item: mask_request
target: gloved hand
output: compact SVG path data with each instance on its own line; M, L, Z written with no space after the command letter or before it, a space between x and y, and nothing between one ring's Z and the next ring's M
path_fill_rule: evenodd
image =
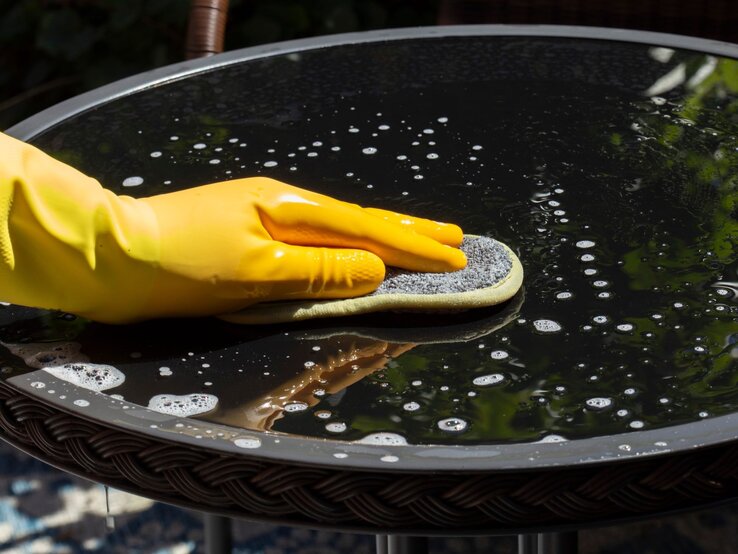
M418 271L451 271L463 268L467 260L458 248L463 232L456 226L358 206L262 177L232 180L142 199L116 195L92 179L27 144L0 133L0 300L30 306L64 310L98 321L120 323L159 317L215 315L230 312L261 301L306 298L344 298L368 294L382 282L385 264Z

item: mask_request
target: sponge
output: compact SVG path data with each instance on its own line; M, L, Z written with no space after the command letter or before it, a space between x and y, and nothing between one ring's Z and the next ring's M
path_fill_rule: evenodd
M260 303L230 314L219 316L229 322L243 324L267 324L356 315L375 312L398 311L455 311L492 306L504 302L514 296L521 286L523 279L523 269L520 261L511 249L495 239L467 234L459 247L467 255L467 266L462 270L446 273L426 273L388 268L383 282L375 291L367 295L350 299L304 300Z

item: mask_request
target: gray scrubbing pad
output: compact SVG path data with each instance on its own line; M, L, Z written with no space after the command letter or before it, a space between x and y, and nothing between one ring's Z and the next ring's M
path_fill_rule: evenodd
M466 236L459 247L467 255L467 266L460 271L445 273L427 273L415 272L394 268L387 268L385 278L379 288L370 295L395 294L417 294L430 295L455 293L486 288L502 281L511 272L513 261L506 248L499 242L488 237Z
M237 312L220 316L223 320L244 324L265 324L354 315L382 311L426 311L462 310L495 305L510 299L521 288L523 277L523 268L517 256L504 244L491 238L466 235L460 247L467 257L467 266L462 270L446 273L424 273L388 268L383 282L374 292L357 298L330 300L305 300L263 303L254 305Z

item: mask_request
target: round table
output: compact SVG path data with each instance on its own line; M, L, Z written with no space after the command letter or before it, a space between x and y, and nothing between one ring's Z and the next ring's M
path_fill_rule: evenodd
M66 471L150 498L219 515L390 535L377 543L382 550L422 550L423 542L406 536L521 533L520 552L574 552L576 528L688 509L730 499L738 494L738 415L736 306L738 221L738 46L684 37L629 31L547 26L468 26L386 31L325 37L246 49L172 66L114 83L44 111L8 130L120 192L141 197L231 178L264 175L354 202L458 223L469 233L493 236L515 249L527 273L522 291L505 305L462 313L395 314L255 327L233 325L217 319L162 321L119 327L95 324L73 316L7 305L0 307L0 433L7 442Z

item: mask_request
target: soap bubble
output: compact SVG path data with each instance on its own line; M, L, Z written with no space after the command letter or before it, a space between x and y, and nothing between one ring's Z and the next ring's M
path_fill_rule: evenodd
M148 408L154 411L175 416L183 417L187 417L204 413L211 411L216 407L218 400L217 396L203 393L195 393L187 395L182 395L162 394L156 395L149 400Z
M378 432L369 434L355 442L364 444L383 445L390 445L394 446L399 445L408 445L407 441L405 437L399 434L388 432Z
M89 363L79 362L81 363L70 363L59 366L45 367L42 369L58 378L83 388L97 392L117 387L125 381L125 375L118 369L110 365Z

